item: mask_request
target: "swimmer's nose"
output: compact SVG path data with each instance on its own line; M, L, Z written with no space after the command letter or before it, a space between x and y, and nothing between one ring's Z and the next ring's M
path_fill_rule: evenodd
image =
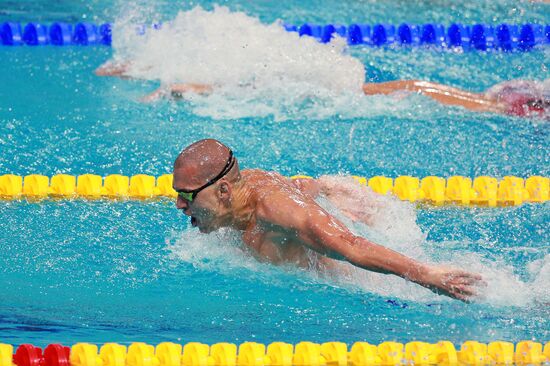
M187 212L189 208L189 202L188 202L184 199L181 197L179 195L176 201L176 207L181 210L187 215L189 215L189 213Z

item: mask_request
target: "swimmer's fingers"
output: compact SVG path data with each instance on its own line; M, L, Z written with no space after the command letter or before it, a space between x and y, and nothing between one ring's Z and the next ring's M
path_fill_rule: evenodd
M488 285L487 282L482 279L480 280L476 279L474 280L467 278L463 278L456 280L451 284L452 292L457 295L456 297L462 300L464 296L470 298L478 297L483 294Z
M457 283L468 285L484 286L484 287L488 286L486 282L480 274L475 273L471 273L459 270L455 270L450 276L450 280Z
M450 269L443 277L442 282L442 286L440 287L441 293L459 300L466 302L470 302L472 298L479 295L479 286L486 286L486 282L482 279L481 275L468 272L456 269Z
M471 302L472 297L474 297L478 295L476 291L470 286L458 284L459 285L453 285L449 286L449 288L447 292L447 295L454 298L468 303Z
M483 279L481 275L476 273L472 273L460 270L454 270L451 274L451 276L455 277L468 278L474 280L478 280L478 281Z
M464 295L465 295L469 297L475 296L477 295L477 291L472 287L467 285L457 285L455 290L457 294Z
M481 279L472 279L468 278L470 279L461 279L460 283L466 285L473 286L477 288L485 288L489 285L488 284L485 280Z
M443 295L468 303L472 300L471 299L472 295L471 295L469 290L465 288L459 288L459 286L455 285L451 286L447 286L449 287L445 289L433 289L433 290L436 294Z
M455 278L454 281L460 284L468 285L483 286L487 286L487 283L482 278L475 276L477 277L465 276L460 276L462 277Z

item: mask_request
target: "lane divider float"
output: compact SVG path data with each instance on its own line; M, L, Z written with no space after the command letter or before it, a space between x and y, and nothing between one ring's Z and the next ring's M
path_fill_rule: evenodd
M115 343L107 343L98 348L96 344L78 343L70 348L59 344L50 344L43 350L30 344L21 344L13 354L13 347L8 344L0 344L0 366L245 366L349 366L438 365L469 365L474 366L497 365L539 365L550 361L550 341L543 347L542 343L531 341L522 341L515 344L503 341L497 341L487 344L474 341L465 341L458 351L450 341L441 341L435 344L415 341L404 344L396 342L386 342L376 345L365 342L355 342L348 351L348 346L341 342L329 342L321 344L309 342L301 342L295 345L282 342L275 342L268 345L252 342L246 342L238 345L231 343L218 343L211 345L195 342L191 342L184 345L168 342L160 343L156 347L142 342L133 343L128 347Z
M389 24L352 24L348 25L334 24L322 25L306 23L300 25L284 24L283 27L290 32L296 32L301 36L311 36L323 43L329 42L334 36L344 37L349 45L363 45L379 47L395 45L400 46L426 46L486 51L492 49L503 51L528 51L537 46L550 44L550 25L530 24L509 24L505 23L496 25L483 24L465 25L458 23L453 23L448 26L433 23L419 24L402 23L397 25ZM0 44L9 46L20 45L36 46L41 45L112 45L112 25L108 23L96 24L85 22L74 24L58 22L50 24L34 23L21 24L16 22L5 22L0 25ZM149 27L142 25L136 27L137 34L144 34ZM152 24L151 29L160 29L162 24Z
M465 50L476 50L485 51L491 49L506 51L528 51L538 45L550 45L550 25L525 24L521 25L507 24L490 25L486 24L463 25L455 22L447 27L441 24L428 23L419 25L407 23L397 25L387 24L351 24L347 26L336 24L321 25L305 23L301 25L284 24L286 31L296 31L301 35L311 36L323 43L329 42L336 35L346 38L348 45L387 46L391 45L404 46L430 46L452 48L461 48Z
M520 205L524 203L543 203L549 200L550 190L550 178L541 176L532 176L525 179L514 176L506 176L499 181L495 177L481 176L472 179L461 176L453 176L446 179L435 176L420 178L409 176L400 176L394 179L383 176L365 177L353 176L360 184L368 186L375 192L383 195L392 194L404 201L417 202L424 202L436 205L441 205L450 203L464 206L475 205L492 207ZM75 175L58 174L51 177L35 174L23 176L8 174L0 176L0 199L6 200L23 198L37 200L49 197L58 198L74 198L97 199L101 198L118 199L149 199L157 197L177 197L172 187L172 174L167 174L157 177L149 175L139 174L131 177L115 174L104 177L92 174ZM312 179L312 176L296 175L290 179Z
M86 22L82 23L73 24L57 22L50 25L30 22L25 25L14 22L5 22L0 25L0 44L7 46L15 46L24 45L35 46L52 44L56 46L75 45L111 45L112 41L112 26L108 23L98 25Z

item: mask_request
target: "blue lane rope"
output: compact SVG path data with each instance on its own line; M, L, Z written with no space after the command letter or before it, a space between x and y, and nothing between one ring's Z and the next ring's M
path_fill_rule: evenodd
M427 46L447 48L459 48L484 51L492 49L504 51L528 51L537 46L550 44L550 25L526 24L519 25L501 24L495 26L483 24L465 25L454 23L447 27L431 23L419 25L404 23L397 26L389 24L351 24L347 26L336 24L320 25L305 23L301 25L284 24L284 28L290 32L296 32L301 36L310 36L325 44L336 36L344 37L349 45L363 45L379 47L388 46ZM20 45L36 46L41 45L111 45L112 37L112 26L108 23L98 25L87 23L68 24L64 23L54 23L50 25L35 23L23 24L5 21L0 27L1 44L9 46ZM148 27L142 26L135 29L139 35L144 33ZM161 24L153 24L152 29L160 29Z
M90 23L78 23L74 25L66 23L53 23L49 25L34 23L29 23L24 26L18 23L10 22L1 23L0 30L0 34L1 44L7 46L27 45L31 46L46 45L50 44L58 46L71 45L95 45L99 44L106 45L111 45L112 38L111 25L107 23L105 24L97 25Z
M495 49L505 51L527 51L539 45L550 45L550 25L525 24L521 25L501 24L495 26L482 24L477 24L469 26L455 23L446 28L440 24L429 24L417 25L404 23L397 26L389 24L351 24L347 27L340 25L329 24L325 26L305 23L299 26L287 24L283 25L287 31L296 32L301 36L311 36L324 43L328 42L336 35L345 37L349 45L387 46L391 45L406 46L431 46L451 48L459 47L465 49L482 50Z

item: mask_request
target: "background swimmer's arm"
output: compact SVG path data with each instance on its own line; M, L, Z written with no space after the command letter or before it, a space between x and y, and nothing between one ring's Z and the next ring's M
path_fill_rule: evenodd
M96 76L112 76L124 78L130 77L126 74L129 66L128 62L117 63L115 62L109 61L98 67L95 71Z
M180 83L178 84L172 84L170 87L170 91L173 96L181 96L181 95L189 92L199 94L205 95L209 94L213 91L213 87L211 85L195 83Z
M263 201L258 212L262 219L280 227L285 231L295 236L311 248L325 255L338 259L344 259L357 266L372 271L387 274L394 274L419 284L437 292L462 300L466 300L476 293L472 287L482 279L478 276L459 270L451 269L424 264L351 233L341 222L323 210L314 202L298 202L290 197L279 194L275 194Z
M140 100L143 102L150 102L155 101L161 98L168 97L182 97L186 93L193 93L203 95L208 95L213 91L213 87L211 85L194 83L182 83L178 84L173 84L167 87L163 86L157 89L153 92L147 95Z
M456 88L431 82L415 80L399 80L379 83L364 83L363 90L366 95L384 94L385 95L400 91L408 91L425 95L445 105L460 106L473 111L504 113L503 106L495 100L488 98L483 94L469 92Z

